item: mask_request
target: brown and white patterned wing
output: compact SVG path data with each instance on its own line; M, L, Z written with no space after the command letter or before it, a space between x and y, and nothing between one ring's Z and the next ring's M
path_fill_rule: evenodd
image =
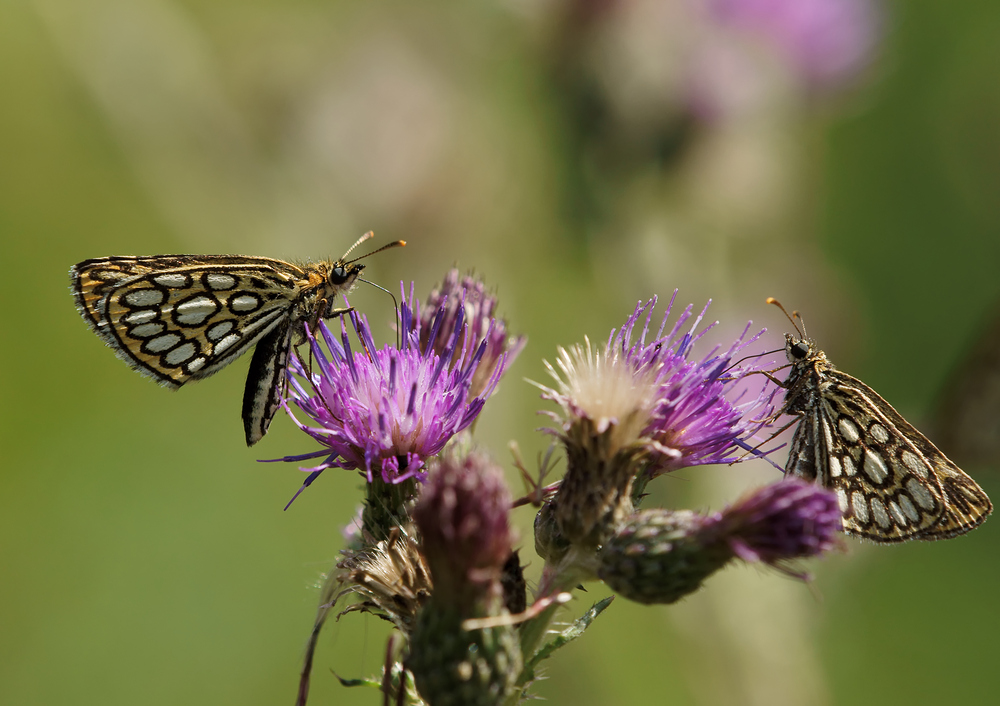
M992 505L983 490L882 398L864 383L839 371L829 369L823 372L823 383L816 388L817 400L805 410L794 437L786 471L820 483L836 492L843 512L845 532L882 543L892 543L915 539L928 540L950 538L967 532L982 523L992 510Z
M189 380L207 377L229 364L287 319L303 284L303 271L288 263L273 259L236 256L177 255L146 257L110 257L84 261L70 269L73 290L81 315L107 344L133 368L168 387L177 388Z

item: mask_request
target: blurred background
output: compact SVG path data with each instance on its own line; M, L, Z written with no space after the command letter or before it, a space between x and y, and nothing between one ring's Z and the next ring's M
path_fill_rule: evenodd
M335 561L359 495L356 475L327 473L285 513L281 509L303 479L294 466L256 462L314 448L283 416L253 450L245 448L239 412L247 358L207 381L171 394L129 370L88 331L73 307L66 271L76 261L110 254L239 253L302 260L337 257L365 230L410 244L369 260L367 275L391 289L413 279L423 297L452 265L479 272L498 293L511 329L530 340L477 424L477 437L507 468L514 493L522 490L505 445L514 438L531 464L545 445L537 390L522 379L546 380L542 360L586 336L602 341L642 299L680 289L680 304L712 302L720 341L731 339L751 318L777 349L789 324L763 300L770 295L803 312L811 334L838 365L872 385L1000 500L1000 394L1000 6L990 0L949 3L921 0L499 0L463 3L170 0L11 0L0 4L0 246L2 311L0 465L0 704L291 704L317 598L316 581ZM677 606L649 608L618 600L581 639L556 654L536 692L552 704L984 704L996 701L1000 622L1000 521L954 541L877 548L848 540L845 551L808 567L817 577L808 587L771 571L731 567ZM376 691L342 688L333 676L366 677L380 667L387 631L375 618L353 615L326 626L316 659L311 704L377 704ZM757 461L734 467L691 469L657 481L649 504L719 509L745 489L778 479L777 471ZM392 320L389 298L367 286L351 297L374 323ZM530 507L516 512L530 580L542 567L532 550ZM606 592L592 585L564 613L570 621Z

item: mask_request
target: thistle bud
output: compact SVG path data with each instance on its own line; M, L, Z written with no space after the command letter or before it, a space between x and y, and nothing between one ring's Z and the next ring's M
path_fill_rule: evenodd
M435 588L429 600L420 610L411 638L406 663L421 697L433 706L496 705L512 693L521 669L521 653L516 631L510 624L467 630L464 626L466 619L506 616L502 583L504 568L511 556L512 532L507 521L511 500L500 469L475 451L461 458L445 455L433 469L413 512Z
M599 576L610 587L625 598L645 604L672 603L700 588L706 578L724 566L734 556L727 544L717 541L712 529L717 518L707 517L692 511L680 510L650 509L633 514L601 549Z
M600 553L598 576L624 597L643 603L672 603L698 589L706 578L735 558L779 567L788 560L816 556L835 546L835 534L843 526L835 494L818 486L796 479L787 479L755 491L721 513L702 515L691 511L647 510L633 514L603 546Z

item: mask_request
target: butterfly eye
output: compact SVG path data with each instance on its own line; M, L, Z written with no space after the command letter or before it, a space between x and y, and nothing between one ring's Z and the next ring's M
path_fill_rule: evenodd
M331 284L338 285L343 284L348 278L348 273L344 266L338 265L331 269L328 278Z
M804 341L800 341L791 346L790 351L791 355L797 359L802 359L806 357L809 351L809 347Z

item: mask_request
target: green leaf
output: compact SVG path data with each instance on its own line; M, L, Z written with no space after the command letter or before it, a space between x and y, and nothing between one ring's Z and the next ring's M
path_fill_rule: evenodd
M564 630L556 635L552 640L539 649L529 662L527 662L522 673L522 684L534 680L534 670L541 661L548 658L558 649L579 637L590 625L611 603L616 596L612 595L597 602L585 613Z

